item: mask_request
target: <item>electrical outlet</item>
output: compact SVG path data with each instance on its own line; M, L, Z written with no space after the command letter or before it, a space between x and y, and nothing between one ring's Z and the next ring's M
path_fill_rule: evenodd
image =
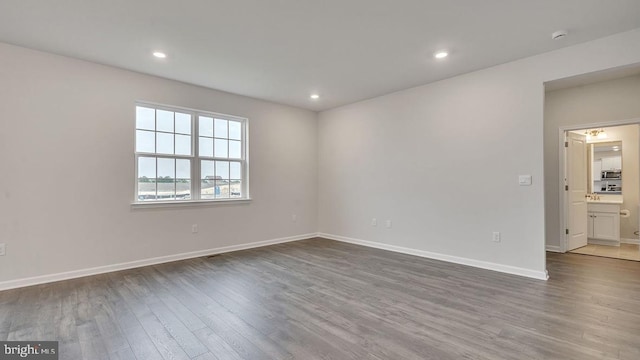
M297 216L296 214L292 214L291 217L292 222L297 222Z
M193 234L199 233L198 232L198 224L193 224L191 229Z
M1 243L0 246L0 256L2 256L6 255L6 245L5 243Z
M500 232L493 232L492 241L495 242L500 242L501 240Z
M386 220L386 224L385 224L388 229L392 228L392 221L390 220Z
M371 226L377 226L377 220L376 218L372 218L371 222Z

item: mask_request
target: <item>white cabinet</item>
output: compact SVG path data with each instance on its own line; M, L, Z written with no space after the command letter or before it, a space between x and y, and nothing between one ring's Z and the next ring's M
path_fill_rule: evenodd
M601 170L620 170L622 167L621 156L614 156L612 157L602 157L601 162Z
M605 240L619 242L620 240L620 206L611 204L596 204L590 203L588 206L588 239Z

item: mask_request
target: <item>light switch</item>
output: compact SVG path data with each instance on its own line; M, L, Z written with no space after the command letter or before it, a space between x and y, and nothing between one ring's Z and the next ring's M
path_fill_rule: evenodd
M522 186L531 186L532 184L532 176L530 175L519 175L519 185Z

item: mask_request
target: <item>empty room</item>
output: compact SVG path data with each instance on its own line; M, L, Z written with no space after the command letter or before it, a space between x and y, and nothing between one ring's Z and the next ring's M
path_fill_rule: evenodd
M394 359L640 359L640 2L633 0L452 1L438 0L275 0L132 0L0 0L0 359Z

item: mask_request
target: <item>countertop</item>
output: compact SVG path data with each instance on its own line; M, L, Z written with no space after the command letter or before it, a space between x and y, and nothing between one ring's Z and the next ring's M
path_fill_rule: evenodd
M620 205L623 203L623 199L622 195L597 195L599 196L599 200L595 200L587 199L587 203L590 204L613 204Z

